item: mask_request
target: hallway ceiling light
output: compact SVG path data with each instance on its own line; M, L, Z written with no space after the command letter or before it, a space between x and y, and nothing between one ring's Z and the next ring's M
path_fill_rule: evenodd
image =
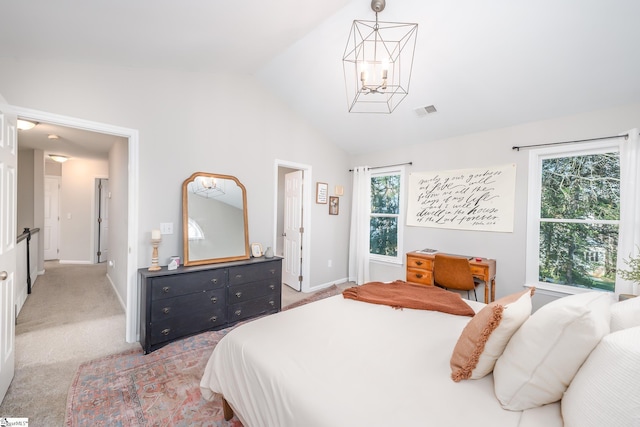
M38 122L22 119L17 119L17 128L20 130L27 130L31 129L36 126Z
M49 157L53 160L57 162L62 163L66 162L68 159L68 157L63 155L51 154L49 154Z
M343 64L348 101L349 112L360 113L391 113L408 94L414 55L418 24L390 22L378 22L378 13L385 9L386 0L372 0L371 7L376 16L375 22L354 20L343 56Z

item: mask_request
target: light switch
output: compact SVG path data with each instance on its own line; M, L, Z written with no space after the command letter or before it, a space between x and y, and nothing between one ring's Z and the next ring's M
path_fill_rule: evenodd
M160 227L161 234L165 234L165 235L169 234L173 234L173 223L162 223L161 222Z

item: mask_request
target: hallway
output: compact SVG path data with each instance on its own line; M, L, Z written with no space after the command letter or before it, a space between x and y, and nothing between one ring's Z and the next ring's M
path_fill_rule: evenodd
M0 417L16 417L29 418L29 426L60 426L64 424L67 393L78 366L83 362L139 346L138 343L129 344L125 342L125 314L107 278L105 264L85 265L60 264L56 261L46 261L45 274L38 277L33 288L18 317L16 327L16 365L15 376L4 400L0 406Z

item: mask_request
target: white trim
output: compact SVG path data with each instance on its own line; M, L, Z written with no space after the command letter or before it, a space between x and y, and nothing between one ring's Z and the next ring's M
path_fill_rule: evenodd
M126 341L131 343L138 341L138 314L139 308L137 286L137 269L138 241L136 237L138 232L139 154L139 134L138 130L111 125L27 108L12 106L17 116L28 119L107 134L128 138L128 249L128 257L126 269L127 285L126 324Z
M311 223L312 181L312 166L310 165L287 161L285 160L275 159L274 166L274 205L272 248L277 248L278 210L278 191L279 167L284 167L303 171L303 220L304 234L302 242L302 269L301 273L303 278L301 285L301 292L310 292L312 288L310 287L311 275L310 271L311 257Z

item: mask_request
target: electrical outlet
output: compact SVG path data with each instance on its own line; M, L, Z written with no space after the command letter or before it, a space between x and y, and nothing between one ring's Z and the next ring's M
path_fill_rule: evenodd
M161 234L167 235L168 234L173 234L173 223L162 223L161 222L160 227Z

